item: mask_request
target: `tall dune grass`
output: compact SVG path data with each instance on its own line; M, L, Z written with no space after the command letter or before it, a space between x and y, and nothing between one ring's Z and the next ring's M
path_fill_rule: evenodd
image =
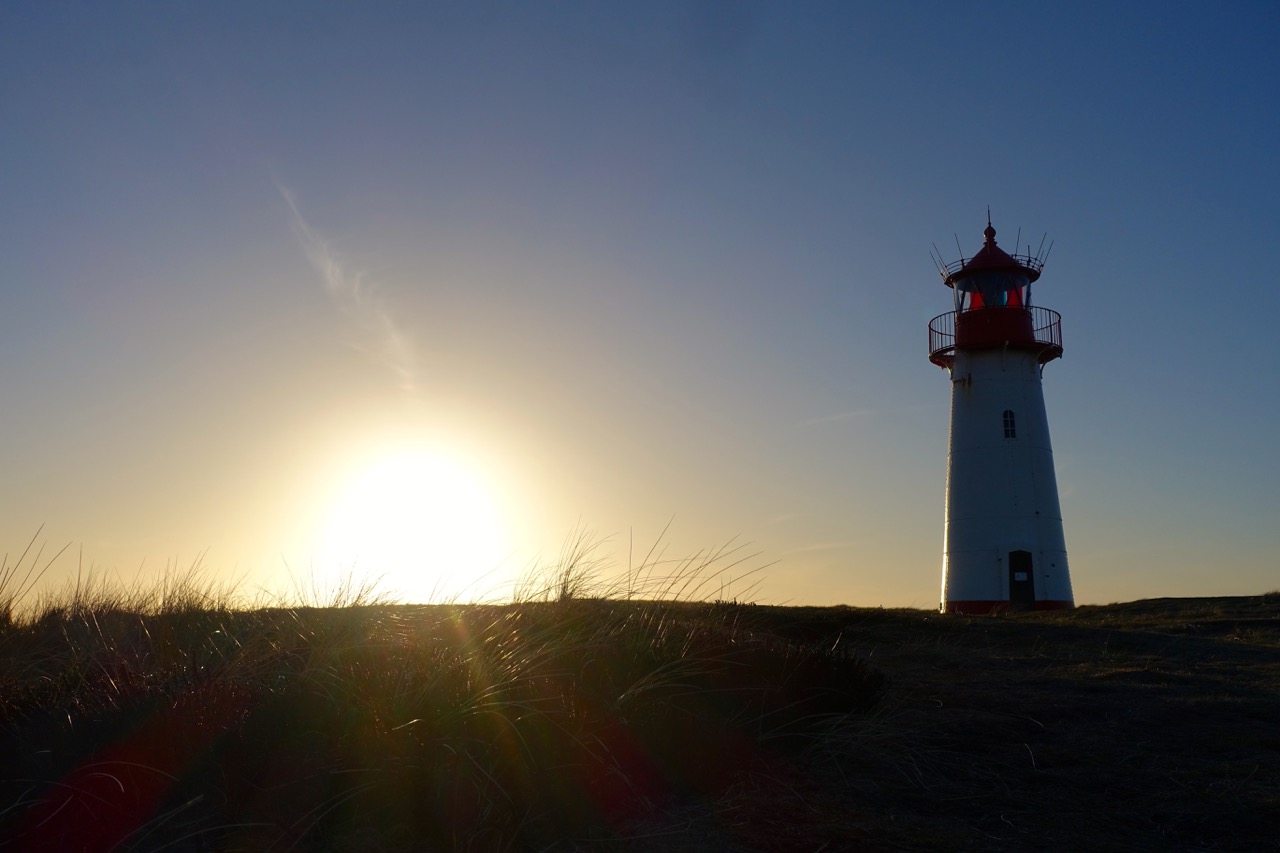
M624 838L641 822L688 801L721 797L773 751L800 748L830 721L870 708L881 691L881 676L839 648L782 638L754 626L750 604L706 600L730 585L751 590L750 554L730 546L670 561L660 551L612 576L595 537L575 532L557 563L531 574L507 604L396 606L359 581L339 586L330 607L278 602L246 607L198 563L146 590L122 588L90 575L24 609L32 574L14 569L0 590L6 620L0 624L1 836L16 850L304 850L537 849L563 838ZM14 565L46 565L27 556Z

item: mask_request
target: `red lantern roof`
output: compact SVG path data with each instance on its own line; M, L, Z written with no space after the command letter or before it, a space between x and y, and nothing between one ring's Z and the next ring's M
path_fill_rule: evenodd
M995 239L996 231L989 220L984 233L984 245L972 258L948 264L945 269L944 283L950 287L954 287L955 282L972 274L983 272L1001 270L1019 271L1028 276L1028 283L1037 281L1043 267L1043 261L1030 255L1010 255L998 247Z

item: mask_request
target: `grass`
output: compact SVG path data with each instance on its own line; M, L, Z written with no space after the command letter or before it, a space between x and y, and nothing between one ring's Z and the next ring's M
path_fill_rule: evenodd
M146 591L123 590L83 576L62 593L22 607L32 571L5 568L0 642L0 850L205 851L632 850L1256 850L1276 848L1274 817L1280 810L1280 596L1143 601L1053 613L974 618L911 610L766 606L712 598L729 584L748 589L750 556L730 546L678 561L653 553L610 578L596 538L575 532L558 564L526 582L514 604L405 606L386 602L367 583L341 583L329 602L242 605L197 566ZM17 565L46 566L29 552Z
M525 598L511 604L406 606L387 603L365 584L340 584L332 606L236 606L231 590L215 585L198 565L148 591L127 590L86 577L23 612L14 598L0 632L0 840L0 850L297 850L542 849L568 838L606 840L628 837L690 803L719 801L769 749L800 749L824 719L867 710L877 699L882 677L855 657L755 632L738 605L698 602L693 596L740 563L732 547L676 562L654 558L619 582L602 580L594 539L573 538L562 563L525 584ZM620 588L623 600L602 595Z

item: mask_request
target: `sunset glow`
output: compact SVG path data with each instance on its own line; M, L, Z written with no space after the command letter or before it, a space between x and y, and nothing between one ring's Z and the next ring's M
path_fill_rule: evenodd
M340 488L317 535L316 568L324 572L348 573L359 578L379 579L379 590L409 602L437 601L473 591L499 568L508 546L508 527L489 484L460 458L430 448L398 448L367 461Z
M1053 366L1046 405L1077 604L1155 596L1250 595L1276 587L1280 351L1261 319L1280 315L1272 271L1280 189L1278 88L1280 3L1243 2L1212 16L1187 3L1152 14L1145 4L872 4L678 0L672 3L208 3L204 4L0 4L0 80L5 80L0 251L5 267L0 366L6 425L0 452L0 549L57 554L32 593L76 583L82 569L142 587L195 562L251 599L288 599L296 582L379 577L396 596L501 595L528 569L553 564L571 530L593 530L609 562L624 568L659 538L672 558L737 540L761 552L763 601L935 608L942 551L952 381L929 361L928 321L956 307L929 256L974 252L991 214L1006 250L1052 252L1032 301L1060 313L1068 354ZM1228 291L1245 313L1205 311L1203 294Z

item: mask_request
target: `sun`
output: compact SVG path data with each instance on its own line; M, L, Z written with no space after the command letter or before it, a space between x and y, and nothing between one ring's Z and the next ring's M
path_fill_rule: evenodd
M487 480L459 456L427 448L402 448L381 453L359 467L339 488L317 538L320 566L365 579L379 579L378 589L406 602L425 602L484 596L484 580L493 574L506 556L507 532L500 506Z

